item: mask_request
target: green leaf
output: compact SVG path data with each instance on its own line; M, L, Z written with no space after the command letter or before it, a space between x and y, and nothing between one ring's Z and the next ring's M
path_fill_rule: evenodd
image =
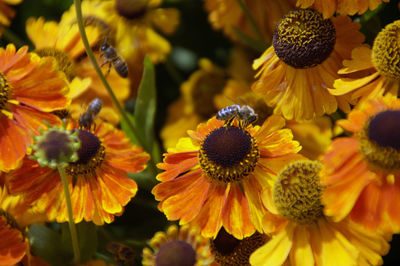
M131 141L131 142L136 144L137 145L141 145L135 136L135 135L130 129L126 121L125 120L121 120L121 127L123 131L124 131L126 135ZM136 128L136 124L133 115L127 112L126 113L126 114L128 118L134 127Z
M73 254L71 249L66 248L63 242L60 234L56 232L45 226L41 225L34 224L30 226L28 236L30 240L31 249L34 254L40 257L50 264L53 265L69 265L73 258Z
M154 135L154 121L156 110L156 95L155 76L155 72L154 67L150 59L146 56L144 60L144 69L143 74L139 88L135 108L134 119L136 127L138 130L140 135L140 139L144 141L143 145L145 150L152 155L153 160L155 161L156 155L153 151L157 152L157 149L154 150L154 145L156 145L156 141Z

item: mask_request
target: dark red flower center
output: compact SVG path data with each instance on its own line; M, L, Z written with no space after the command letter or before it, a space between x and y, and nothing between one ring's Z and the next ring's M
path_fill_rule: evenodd
M369 125L368 131L368 135L369 139L376 142L379 146L384 147L390 147L400 151L400 110L386 110L388 111L381 112L372 118Z
M155 261L157 266L172 266L170 265L179 266L191 266L195 265L196 261L196 253L192 246L188 243L184 241L180 240L174 240L167 243L160 247L159 251L157 252Z
M206 139L203 144L203 148L208 158L216 164L225 167L229 167L241 162L250 151L251 149L251 137L247 132L236 127L231 127L222 127L213 131Z

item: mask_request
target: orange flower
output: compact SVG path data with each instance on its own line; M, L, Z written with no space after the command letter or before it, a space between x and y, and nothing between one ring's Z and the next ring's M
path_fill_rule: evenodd
M4 185L5 174L0 172L0 253L0 265L14 265L21 261L25 255L29 254L29 241L25 234L24 227L34 222L44 221L43 216L38 210L36 206L31 206L25 201L23 197L10 195ZM27 260L29 261L30 256L27 256Z
M82 145L78 151L79 157L78 161L67 166L65 171L67 173L75 223L79 223L82 219L93 222L98 225L112 222L115 215L121 215L125 206L136 193L137 186L135 181L127 177L127 172L133 173L143 170L146 166L149 156L139 148L131 144L123 132L115 129L111 125L104 123L99 125L94 132L76 128L76 124L70 123L66 129L80 130L78 135ZM46 211L49 220L55 220L60 223L68 220L66 204L60 177L58 172L47 167L41 168L36 161L25 158L23 167L9 174L8 183L11 193L23 193L29 202L35 202Z
M349 100L346 96L332 96L328 89L333 87L334 80L339 77L337 72L342 65L342 59L349 58L352 49L361 45L364 37L358 30L361 26L353 21L348 17L342 17L327 19L323 19L321 13L308 9L292 11L281 20L274 34L273 45L264 52L262 56L254 61L253 68L259 70L257 75L258 79L252 86L252 90L263 96L266 104L275 108L274 112L282 115L287 119L303 120L321 116L325 113L334 113L338 107L345 111L350 111Z
M301 148L297 142L292 140L292 134L290 130L282 128L285 122L281 116L273 115L267 119L261 127L251 125L246 128L238 127L237 120L233 126L224 126L224 122L213 118L206 123L198 126L196 131L188 131L190 138L181 138L175 148L165 154L164 162L159 164L158 168L166 170L156 178L163 182L155 186L152 192L160 202L158 207L171 220L180 220L180 224L190 223L200 228L203 236L208 237L215 237L223 225L228 233L239 239L252 235L256 230L261 230L261 220L264 213L260 197L261 190L269 185L269 181L275 176L277 169L295 157Z
M375 40L372 49L366 46L355 48L352 52L352 56L351 60L343 60L344 67L337 72L342 76L336 80L334 84L335 89L329 91L334 95L342 95L350 93L352 98L357 100L361 103L368 99L375 99L385 94L390 93L394 95L398 95L400 87L399 61L400 59L400 45L397 34L400 29L400 19L388 25L380 31Z
M337 123L346 130L352 132L354 136L335 139L322 159L325 168L321 181L323 185L327 186L322 198L325 205L325 215L333 217L334 221L340 221L348 215L355 221L371 229L377 229L399 232L400 228L400 217L398 209L400 208L400 170L400 156L398 140L398 133L400 129L399 119L400 109L400 101L394 97L388 96L380 99L368 101L359 108L352 111L348 116L347 120L341 120Z
M357 14L361 15L369 9L372 10L376 9L382 2L389 2L389 0L298 0L296 6L303 8L308 8L310 7L318 11L323 14L324 18L328 18L334 15L335 12L342 15L353 15Z
M46 121L51 124L60 122L57 117L48 113L56 110L65 109L69 102L65 96L67 92L67 88L64 75L56 69L55 61L51 59L42 59L33 53L27 53L28 47L23 47L16 51L14 44L9 44L5 49L0 47L0 156L0 171L7 171L17 168L20 164L26 152L27 148L31 143L31 133L37 134L40 127L47 127L42 121Z

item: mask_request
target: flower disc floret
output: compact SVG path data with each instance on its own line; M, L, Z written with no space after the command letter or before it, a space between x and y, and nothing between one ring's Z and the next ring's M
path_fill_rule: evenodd
M375 67L381 75L395 80L400 81L400 19L388 25L382 30L379 33L375 39L372 50L372 62Z
M76 71L75 69L73 60L67 54L60 50L53 48L48 47L48 48L35 49L35 53L36 53L41 57L45 57L47 56L54 57L56 60L60 71L64 72L68 80L71 81L76 75Z
M298 9L287 14L279 23L273 34L273 45L275 52L280 59L287 64L295 68L306 68L313 67L320 64L327 59L332 52L336 41L336 33L335 28L331 20L327 19L323 19L322 15L317 11L310 9Z
M7 80L3 73L0 72L0 111L5 108L7 102L9 98L10 87L8 82L7 81Z
M314 222L323 216L323 206L321 202L322 187L319 183L319 172L321 168L321 163L310 161L297 161L287 166L281 171L276 180L273 190L273 201L279 213L289 220L297 222L299 224L309 224Z
M250 136L248 132L234 126L225 126L213 130L206 138L199 152L199 158L200 166L210 179L226 183L231 182L240 181L254 170L259 156L259 152L256 140Z
M77 175L90 173L95 171L95 169L99 167L104 160L105 154L105 150L104 146L102 146L100 141L97 136L90 132L86 130L77 129L76 131L81 142L81 148L77 151L78 155L78 159L76 162L72 163L67 167L66 172L73 176L77 176Z
M196 253L192 246L188 243L182 240L172 240L161 247L158 252L156 256L156 265L161 266L175 265L179 265L186 266L195 265L196 259Z
M59 166L64 167L68 165L68 163L76 161L78 158L77 152L80 146L80 142L77 133L73 133L63 127L60 128L56 127L52 127L45 131L41 130L41 136L34 136L35 143L32 147L35 152L31 158L37 161L42 167L47 166L54 168Z
M359 134L360 139L359 140L360 150L364 157L371 165L376 166L382 170L388 171L399 170L400 168L400 142L398 136L400 129L400 110L387 110L382 112L381 112L374 116L369 120L365 122L363 129Z
M239 240L235 238L229 234L222 228L215 239L210 241L210 245L211 251L215 257L215 261L221 265L231 266L238 265L249 265L249 258L252 253L267 242L268 238L266 235L255 232L252 236Z

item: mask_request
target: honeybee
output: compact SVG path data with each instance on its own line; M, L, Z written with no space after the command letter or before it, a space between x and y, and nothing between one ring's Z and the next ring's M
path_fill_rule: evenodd
M99 98L94 98L90 103L86 111L80 116L79 121L79 127L85 129L90 129L94 121L101 110L103 103L101 99Z
M106 75L108 75L111 69L111 65L113 65L116 71L121 77L126 78L128 77L128 68L127 64L123 58L118 54L116 49L108 43L108 37L106 37L104 41L104 43L100 48L101 53L100 57L104 58L104 62L101 64L101 68L102 67L107 64L109 64L109 67Z
M239 127L243 128L243 129L254 122L258 119L258 116L250 106L246 105L241 106L236 104L224 108L217 112L216 119L225 121L225 125L231 126L234 119L236 117L239 121Z
M118 264L119 265L134 265L134 262L135 254L134 250L130 247L118 242L110 242L107 246L107 250L111 253L113 254L114 258Z

